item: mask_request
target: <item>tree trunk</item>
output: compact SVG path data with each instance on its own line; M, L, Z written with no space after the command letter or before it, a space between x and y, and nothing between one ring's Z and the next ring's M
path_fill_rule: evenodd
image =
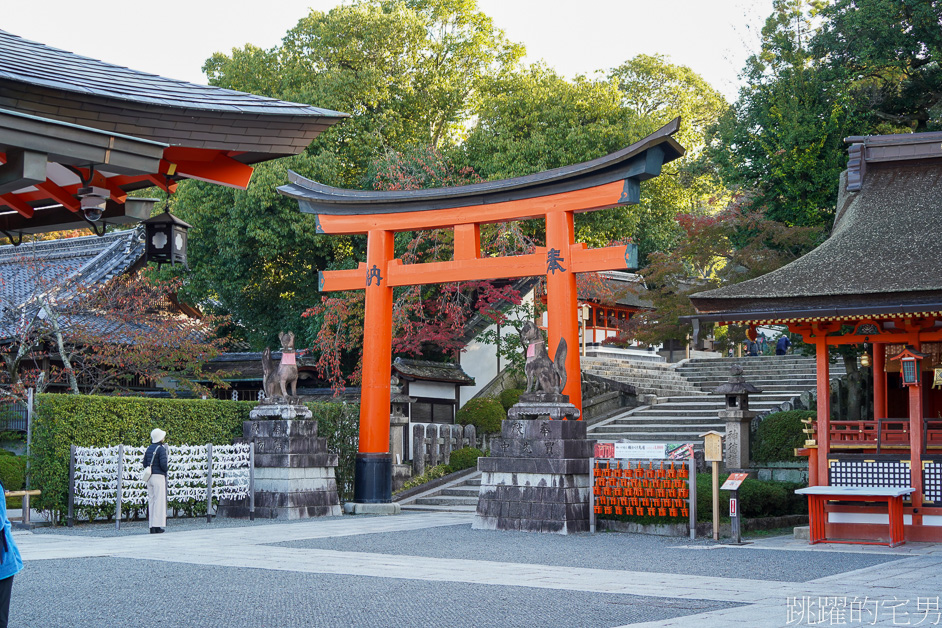
M63 367L68 374L69 384L73 394L80 394L80 392L74 372L64 346L64 343L58 321L57 313L44 300L42 306L48 317L53 330Z

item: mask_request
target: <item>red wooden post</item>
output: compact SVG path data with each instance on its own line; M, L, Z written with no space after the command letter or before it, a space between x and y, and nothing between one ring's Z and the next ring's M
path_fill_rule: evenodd
M909 386L910 451L911 486L916 490L910 495L912 508L920 508L922 504L922 465L923 435L923 381L920 376L919 383ZM922 525L922 514L912 514L912 525ZM921 367L921 363L917 362L917 369Z
M394 234L390 231L377 230L368 232L367 260L365 280L365 307L362 380L359 443L355 470L354 501L358 503L387 503L391 501L391 458L389 450L390 381L393 290L388 281L388 265L394 254Z
M571 403L580 410L580 420L582 408L578 316L577 311L578 299L571 247L575 243L574 234L573 212L557 212L546 214L547 272L547 290L549 355L553 358L561 339L565 339L567 346L567 354L565 362L567 381L562 393L568 395Z
M874 391L873 401L874 405L874 419L878 420L887 418L886 378L885 365L885 344L879 343L874 343L873 348L873 358L872 363L873 369Z
M828 349L824 332L817 332L820 337L816 339L817 416L817 453L818 461L815 485L829 486L829 468L827 459L829 454L830 410L829 363Z

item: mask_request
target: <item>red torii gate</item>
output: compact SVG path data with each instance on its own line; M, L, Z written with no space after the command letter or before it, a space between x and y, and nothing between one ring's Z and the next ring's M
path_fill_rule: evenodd
M302 212L315 214L319 234L364 234L368 237L367 260L354 270L320 272L320 291L366 290L359 446L355 472L354 503L385 503L391 501L391 458L389 452L390 370L391 359L393 288L400 286L547 275L549 349L551 356L562 338L571 349L578 346L576 273L627 268L637 262L637 248L630 244L589 250L584 243L575 243L573 216L578 213L640 202L640 182L659 175L663 164L683 156L684 150L671 136L680 126L677 118L658 131L621 151L584 163L517 178L458 187L400 192L355 191L328 187L289 172L290 184L279 188L280 193L298 200ZM480 224L544 217L546 226L546 244L527 256L481 257ZM405 265L393 256L395 232L447 228L454 228L454 256L452 261ZM581 376L578 351L569 350L566 361L567 383L563 391L581 412Z

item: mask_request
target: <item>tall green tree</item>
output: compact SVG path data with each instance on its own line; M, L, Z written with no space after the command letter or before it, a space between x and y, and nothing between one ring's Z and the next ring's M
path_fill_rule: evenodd
M942 0L834 0L823 7L820 14L822 25L810 45L816 58L821 59L837 78L848 85L853 98L879 120L889 124L887 130L892 131L896 127L915 131L942 130Z
M797 226L831 225L836 200L839 174L846 164L844 137L866 132L870 129L868 113L860 109L844 85L812 55L810 42L815 33L816 4L805 0L775 0L772 13L763 27L761 51L748 59L744 72L747 83L740 91L738 100L710 131L708 154L726 183L739 188L748 195L754 207L765 209L766 218Z
M726 106L721 96L689 68L673 65L664 57L643 55L629 60L603 77L592 78L581 76L570 82L542 64L534 65L521 72L498 76L484 89L476 123L462 149L462 160L487 179L518 176L593 159L629 145L679 115L683 118L680 140L695 157L704 147L703 128L715 121ZM678 234L674 214L702 209L707 199L723 192L708 169L673 164L666 167L662 176L643 185L641 205L580 215L577 220L577 237L597 247L630 236L638 242L643 259L651 252L668 247Z
M313 11L288 32L280 46L266 52L250 45L226 55L217 53L204 66L211 84L254 92L346 112L354 117L326 131L312 144L311 153L333 152L339 168L333 183L349 187L363 186L367 167L378 154L387 149L401 150L411 145L446 147L460 140L471 110L476 104L482 81L511 69L524 53L523 47L510 42L477 7L476 0L366 0L336 7L328 12Z
M190 298L215 306L242 327L245 339L256 349L275 341L275 333L288 326L297 332L299 346L310 345L321 321L300 314L319 301L317 271L353 266L363 253L363 238L316 235L313 217L299 214L296 203L278 195L274 188L286 182L288 168L327 185L352 188L371 185L369 165L383 155L413 146L450 145L459 141L484 80L507 71L523 53L523 47L510 42L477 7L475 0L364 0L323 12L313 11L288 32L280 45L267 51L251 45L209 58L204 67L211 84L319 106L353 114L318 137L303 155L258 166L247 192L187 182L173 198L174 210L194 226L189 249L191 271L188 288Z

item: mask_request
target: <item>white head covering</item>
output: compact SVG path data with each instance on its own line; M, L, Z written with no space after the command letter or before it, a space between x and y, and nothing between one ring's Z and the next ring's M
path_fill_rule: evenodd
M163 441L166 436L166 432L156 427L151 433L151 439L152 443L158 443Z

